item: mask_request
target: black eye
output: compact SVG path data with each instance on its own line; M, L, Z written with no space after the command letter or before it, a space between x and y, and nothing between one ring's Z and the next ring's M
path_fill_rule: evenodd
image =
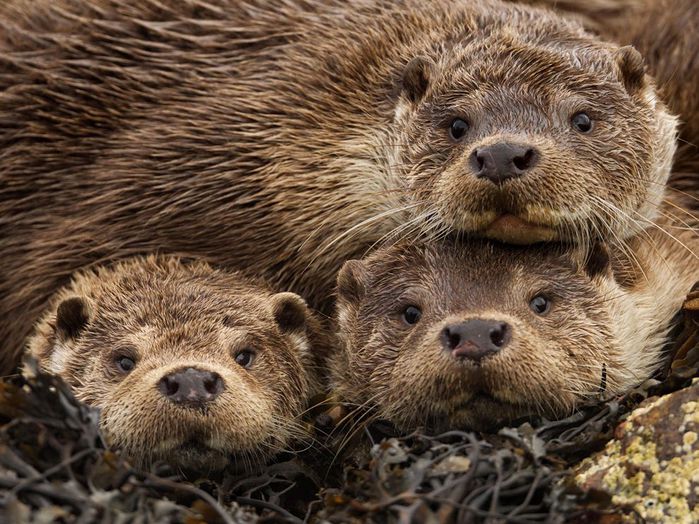
M592 128L592 121L590 117L586 113L582 112L577 112L571 119L571 123L574 129L582 133L588 133Z
M245 368L249 368L252 364L255 358L255 353L251 350L247 349L238 352L235 356L236 363Z
M458 141L463 138L466 133L469 129L469 124L464 120L459 118L455 118L451 123L449 129L449 135L453 140Z
M421 319L422 313L420 309L414 306L408 306L403 312L402 317L405 323L409 325L413 325L417 323Z
M529 305L532 311L539 315L545 315L550 310L551 304L550 300L546 297L542 295L537 295L531 299Z
M130 357L121 355L121 356L117 357L115 362L117 367L121 372L126 374L131 372L135 367L136 364L134 359Z

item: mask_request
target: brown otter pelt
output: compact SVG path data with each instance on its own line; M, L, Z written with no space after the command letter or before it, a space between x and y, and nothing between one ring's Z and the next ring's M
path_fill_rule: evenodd
M459 230L521 243L558 238L574 241L628 237L655 216L674 152L675 121L659 99L636 50L604 42L550 12L494 1L409 0L348 2L312 0L141 0L11 0L0 3L0 311L1 369L10 370L30 329L48 299L78 269L156 250L203 259L226 267L254 267L280 289L293 290L327 311L336 274L344 260L359 257L377 242L417 231L429 236Z
M82 402L101 408L101 426L111 443L125 452L133 462L144 466L160 459L184 469L213 470L229 466L247 469L266 462L275 454L307 436L299 419L311 395L319 389L314 363L319 349L319 325L301 298L293 293L274 293L268 288L237 273L216 270L201 262L186 263L170 256L129 259L116 265L77 274L70 285L58 292L30 339L28 349L44 369L64 378Z
M644 57L646 68L656 81L659 96L665 101L672 112L680 117L678 149L669 185L674 198L684 200L685 207L699 213L699 89L699 34L696 29L699 25L699 3L694 0L591 0L583 2L572 0L525 0L529 3L548 6L563 14L575 17L589 29L593 30L603 38L623 44L633 45ZM513 0L519 3L523 0Z

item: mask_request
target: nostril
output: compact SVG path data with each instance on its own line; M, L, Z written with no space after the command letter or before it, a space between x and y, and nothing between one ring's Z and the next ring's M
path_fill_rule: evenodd
M530 148L522 155L520 155L513 158L513 163L516 169L520 171L524 171L533 167L536 162L536 153L534 149Z
M448 345L449 349L454 349L460 345L461 343L461 336L457 333L448 333L447 335Z
M161 379L159 384L160 390L165 396L170 397L176 394L179 390L179 384L176 380L168 376L166 376Z
M220 393L223 388L223 382L220 376L215 373L211 373L204 381L204 387L207 393L214 395Z
M479 151L476 156L476 160L479 170L481 170L483 169L485 164L485 160L484 155L482 155Z
M441 339L441 343L444 348L450 351L458 347L462 342L462 336L457 328L451 327L445 327L442 331L440 335Z
M167 392L169 396L176 394L179 390L179 383L175 381L168 381L167 386Z
M471 155L470 161L472 169L474 170L476 174L483 172L485 165L485 157L481 149L475 149Z
M507 339L509 328L508 324L504 323L500 323L495 327L491 328L489 334L490 340L495 347L501 348L507 343Z

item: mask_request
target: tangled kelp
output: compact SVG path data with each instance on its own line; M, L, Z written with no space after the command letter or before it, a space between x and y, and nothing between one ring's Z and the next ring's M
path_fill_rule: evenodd
M64 521L69 522L213 522L258 522L261 516L273 515L282 521L298 521L285 507L294 507L297 488L311 482L313 494L316 486L308 479L302 465L293 457L259 473L243 477L229 475L213 480L187 480L162 466L154 466L152 471L136 471L119 453L110 451L98 431L98 412L77 402L65 384L58 378L40 373L33 369L30 377L13 377L0 384L0 522Z
M572 481L571 468L585 458L600 450L612 439L619 422L646 398L681 390L684 395L698 388L685 389L699 373L699 289L695 288L685 305L670 364L659 379L651 380L621 398L585 405L564 421L533 420L514 428L504 428L494 436L452 430L439 436L414 435L377 440L364 461L345 463L341 482L335 482L329 465L341 462L321 449L283 458L275 465L243 478L230 472L213 479L187 479L162 466L146 472L136 470L117 452L111 452L98 431L98 413L77 402L63 382L31 368L27 376L14 376L0 383L0 520L4 522L251 522L300 522L304 520L332 522L558 522L621 521L622 513L631 518L641 518L633 504L621 504L608 492L593 487L584 492Z

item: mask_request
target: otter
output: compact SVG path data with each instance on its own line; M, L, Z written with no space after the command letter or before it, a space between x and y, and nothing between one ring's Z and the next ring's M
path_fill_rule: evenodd
M342 263L384 242L416 231L430 238L452 232L486 236L520 244L557 239L581 242L629 237L655 216L674 152L675 120L656 96L652 79L644 73L642 56L632 48L604 42L549 11L487 0L456 3L444 0L357 1L281 0L148 1L123 3L115 0L13 0L0 4L0 260L1 370L12 369L23 340L48 299L76 270L158 250L208 261L220 267L255 267L274 287L294 291L325 312L331 311L333 282Z
M332 358L332 385L337 399L364 414L365 420L386 419L401 431L413 431L419 426L436 432L459 427L487 431L524 417L536 415L551 417L566 415L583 401L620 394L650 377L661 367L664 345L674 317L687 293L699 278L699 262L687 263L687 253L660 231L637 236L629 243L630 254L615 253L599 243L588 250L560 245L518 247L483 241L447 241L440 243L400 243L380 249L365 259L348 261L338 275L338 321L342 349ZM682 240L697 250L698 238L687 231L681 231Z
M682 200L685 207L693 212L699 212L699 94L695 86L699 85L699 40L695 29L699 24L699 3L693 0L593 0L582 2L567 0L527 0L527 3L545 5L564 15L576 17L585 27L604 38L625 45L632 45L643 55L647 70L655 80L659 95L666 102L672 113L678 115L680 120L678 149L669 183L670 192L675 200Z
M299 417L311 396L319 391L319 379L314 364L319 355L322 335L318 322L299 295L287 292L275 293L263 284L235 272L217 270L202 262L185 262L175 257L151 256L124 260L114 265L77 273L71 284L57 292L29 340L27 350L43 369L63 378L81 401L101 409L100 425L111 444L123 451L133 463L143 467L162 460L183 470L212 471L227 467L252 469L299 440L308 437Z

